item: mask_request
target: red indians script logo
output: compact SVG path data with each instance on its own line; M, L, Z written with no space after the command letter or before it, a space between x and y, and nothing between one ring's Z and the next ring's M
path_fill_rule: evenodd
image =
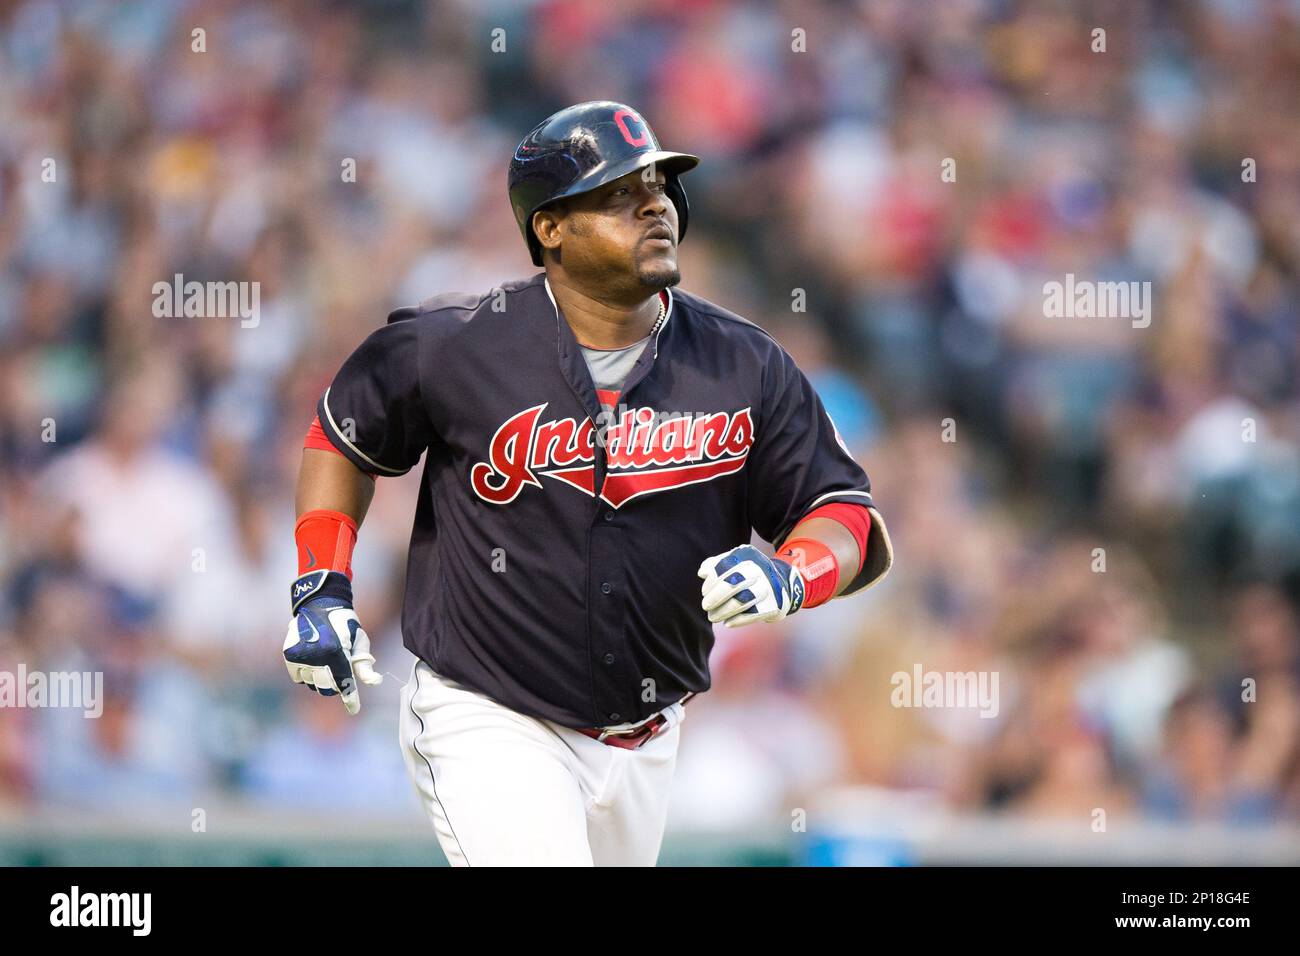
M733 413L722 412L668 417L646 407L622 409L610 424L597 427L590 418L539 421L546 403L515 413L492 437L487 461L474 464L470 472L471 487L480 498L494 504L508 504L528 485L543 487L539 477L555 478L594 497L594 462L598 439L606 451L607 471L599 498L616 508L638 496L678 488L735 473L743 467L755 435L749 407Z

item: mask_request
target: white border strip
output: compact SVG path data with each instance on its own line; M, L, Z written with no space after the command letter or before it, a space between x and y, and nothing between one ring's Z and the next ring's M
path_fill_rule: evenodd
M837 491L824 494L815 499L804 512L805 516L809 512L815 508L822 502L834 497L846 495L862 497L867 498L870 503L871 495L865 492L849 490Z
M322 400L322 405L325 411L328 423L337 437L353 452L371 466L379 470L392 475L399 475L404 474L410 469L394 469L377 463L363 452L341 432L334 420L328 402L329 388L327 388Z

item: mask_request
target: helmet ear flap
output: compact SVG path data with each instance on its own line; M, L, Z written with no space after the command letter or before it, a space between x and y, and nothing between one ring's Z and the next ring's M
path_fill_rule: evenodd
M677 238L679 242L686 234L689 216L689 206L685 191L677 175L670 175L666 177L665 191L676 209L678 218L678 233Z

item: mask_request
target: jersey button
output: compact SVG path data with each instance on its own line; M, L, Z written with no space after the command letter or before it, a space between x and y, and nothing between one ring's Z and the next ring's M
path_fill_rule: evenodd
M610 665L614 663L616 658L612 653L607 653L603 658L605 664Z
M613 592L613 586L608 582L603 582L601 585L601 592L607 595Z
M613 722L618 722L621 718L621 714L617 712L612 712L608 714L608 719Z
M615 517L615 512L612 510L607 510L604 514L604 520L607 522L613 521Z

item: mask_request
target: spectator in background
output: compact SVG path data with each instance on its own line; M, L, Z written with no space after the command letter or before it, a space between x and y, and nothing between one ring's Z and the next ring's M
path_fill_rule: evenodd
M270 807L293 807L300 811L336 812L361 811L369 817L397 815L419 808L399 753L392 747L391 734L365 721L351 719L336 701L305 694L294 696L295 720L280 721L249 758L241 781L248 796L256 803Z
M1086 661L1077 690L1081 712L1107 736L1113 757L1126 772L1133 772L1157 755L1165 715L1194 673L1188 652L1163 636L1164 621L1154 601L1154 582L1132 561L1111 553L1106 570L1089 597L1067 612Z
M210 708L208 697L197 680L142 645L115 655L119 660L104 675L103 713L92 720L76 708L56 708L39 711L38 758L34 763L42 805L58 807L73 807L96 813L146 818L166 809L191 807L213 781L202 734Z
M1216 697L1201 687L1195 687L1181 696L1171 709L1166 727L1165 750L1161 764L1152 771L1144 798L1146 809L1156 816L1179 821L1211 821L1242 824L1269 822L1279 810L1276 797L1245 759L1243 752L1234 748L1231 719Z
M46 479L57 501L74 509L80 525L78 557L89 573L120 587L139 599L156 602L206 562L208 555L230 553L231 512L221 490L203 468L163 446L162 437L183 401L178 365L155 353L123 370L103 402L104 424L94 437L53 462Z

